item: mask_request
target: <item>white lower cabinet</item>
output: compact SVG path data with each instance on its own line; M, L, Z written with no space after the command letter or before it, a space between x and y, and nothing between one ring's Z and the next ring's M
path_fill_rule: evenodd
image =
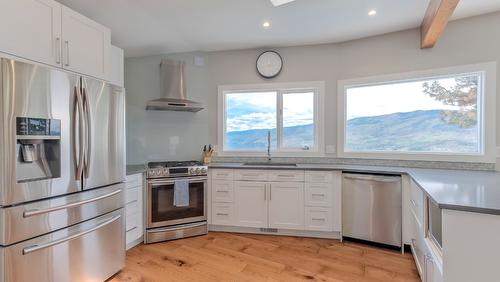
M143 174L128 175L126 179L125 202L125 220L126 226L125 230L126 234L126 248L129 249L138 244L142 242L143 234Z
M325 232L340 232L341 209L340 198L340 173L333 171L281 170L229 169L211 169L210 173L211 177L211 224L225 226L253 228L271 228L281 230Z
M305 207L305 229L313 231L334 231L332 219L333 219L332 210L331 208L317 207Z
M299 182L273 182L268 184L269 190L269 228L275 228L299 230L304 229L304 184Z
M267 183L265 182L239 181L234 182L235 192L235 206L236 226L249 227L264 228L268 227Z
M214 203L212 207L212 224L219 225L234 225L235 223L235 218L234 207L232 203Z

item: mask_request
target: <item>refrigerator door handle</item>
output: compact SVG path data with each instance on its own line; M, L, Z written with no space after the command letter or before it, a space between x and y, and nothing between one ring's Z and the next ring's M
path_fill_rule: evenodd
M78 85L74 86L75 102L73 116L73 130L74 134L73 143L73 150L75 158L75 162L76 172L75 176L76 180L80 180L83 172L84 157L85 155L84 147L82 145L84 141L84 127L82 126L83 120L83 102L82 102L80 90ZM78 149L76 143L76 130L78 130ZM78 153L78 160L76 157Z
M68 241L81 237L89 233L91 233L108 225L112 223L121 218L121 215L117 215L115 216L114 216L110 219L96 226L84 231L71 235L67 237L48 242L42 244L30 246L31 247L27 247L22 250L22 254L25 255L50 247L61 244Z
M28 210L23 212L23 217L25 218L29 217L48 213L64 209L68 209L70 208L82 206L82 205L94 202L111 197L118 194L122 192L122 190L115 190L115 191L93 198L79 201L59 206L52 207L44 209L38 209Z
M86 152L84 168L85 170L85 178L89 177L90 164L91 160L92 142L92 127L91 114L89 97L87 94L86 88L84 87L83 86L82 90L84 105L83 104L84 109L86 134Z

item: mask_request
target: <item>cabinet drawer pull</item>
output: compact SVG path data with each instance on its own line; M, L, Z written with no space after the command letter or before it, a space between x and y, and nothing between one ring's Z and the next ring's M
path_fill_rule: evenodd
M312 196L319 196L323 197L326 195L324 194L319 194L315 193L317 194L313 193Z
M215 192L222 193L229 193L229 191L224 190L220 190Z
M58 64L58 66L61 62L61 48L60 39L61 41L60 37L56 37L56 41L55 45L56 43L55 49L56 47L56 64Z
M294 175L277 175L277 177L294 177Z
M312 218L312 220L317 221L326 221L326 219L324 218Z
M230 214L226 213L216 213L217 216L227 216Z

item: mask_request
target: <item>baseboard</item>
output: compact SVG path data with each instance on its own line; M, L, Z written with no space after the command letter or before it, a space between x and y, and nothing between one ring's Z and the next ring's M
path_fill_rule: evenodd
M127 244L126 245L126 250L128 250L144 242L144 239L141 235L141 237Z
M270 232L264 231L259 228L243 227L228 226L218 225L209 225L209 231L229 232L240 233L260 234L267 235L287 236L308 237L314 238L335 239L341 239L341 235L340 232L311 231L295 230L280 229L276 229L276 232Z

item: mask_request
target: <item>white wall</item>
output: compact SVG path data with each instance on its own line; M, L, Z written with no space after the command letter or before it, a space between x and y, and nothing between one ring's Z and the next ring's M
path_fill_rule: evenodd
M500 25L500 12L472 18L451 22L438 43L433 49L422 50L419 48L420 34L418 29L410 30L343 43L281 48L272 48L280 53L285 61L282 73L270 82L316 81L321 80L326 82L325 105L325 145L335 145L337 81L343 79L445 67L500 60L500 37L497 30ZM268 48L247 50L214 52L204 53L206 66L200 67L189 66L187 73L187 86L202 92L188 91L189 97L207 104L207 110L196 114L182 113L148 113L143 110L147 97L159 96L158 66L161 56L157 56L127 59L125 68L128 99L128 151L129 163L142 161L155 155L155 150L161 147L157 138L168 141L170 137L179 136L181 140L186 141L182 146L170 146L176 148L161 155L179 159L198 156L199 145L209 142L213 144L217 144L217 86L224 84L238 84L261 83L268 81L259 77L255 69L255 60L260 53ZM188 63L192 63L193 54L174 54L166 57L184 58ZM497 129L497 144L500 144L500 130ZM142 139L138 134L151 137ZM148 122L153 122L153 126L148 126ZM497 98L497 109L500 102ZM180 118L187 117L187 121Z

